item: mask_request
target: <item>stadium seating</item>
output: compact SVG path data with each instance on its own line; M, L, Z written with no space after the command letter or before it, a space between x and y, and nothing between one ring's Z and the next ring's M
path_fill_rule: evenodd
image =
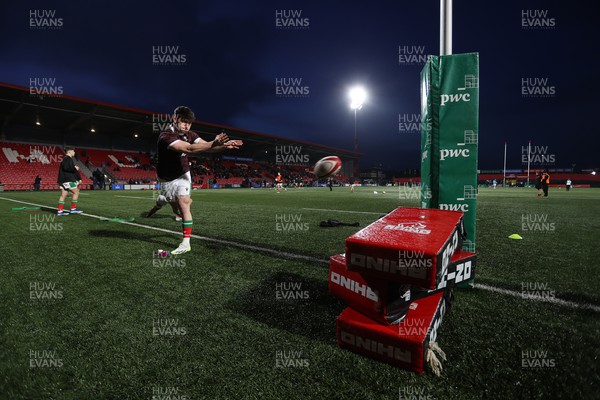
M44 190L57 188L57 179L59 166L64 154L61 148L57 146L23 144L0 142L1 153L0 156L0 181L3 185L5 190L32 190L35 178L39 175L41 179L40 189ZM85 188L92 183L88 176L82 174L82 187Z
M156 180L156 173L151 167L151 161L147 154L139 153L112 150L81 149L81 159L88 162L91 170L98 168L106 168L122 183L127 183L131 181L142 182L150 182Z

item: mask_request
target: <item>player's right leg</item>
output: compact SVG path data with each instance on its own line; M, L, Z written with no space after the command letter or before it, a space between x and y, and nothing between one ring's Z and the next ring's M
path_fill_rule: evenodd
M79 190L76 184L75 186L70 189L72 193L72 201L70 213L73 214L79 214L83 212L77 208L77 204L80 191Z
M61 186L60 187L60 195L58 204L58 208L57 215L61 216L65 215L69 215L69 213L64 211L64 203L68 193L68 191Z
M183 254L190 251L191 249L190 239L192 230L193 223L191 211L191 206L192 200L190 195L178 195L177 198L177 204L182 214L182 227L183 239L181 243L178 248L172 251L173 255Z

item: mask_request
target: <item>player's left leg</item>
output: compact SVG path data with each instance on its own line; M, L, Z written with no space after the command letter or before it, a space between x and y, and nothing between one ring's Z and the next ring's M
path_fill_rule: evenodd
M183 220L182 212L179 207L179 203L175 202L170 203L172 210L175 215L175 219L178 223L179 222Z

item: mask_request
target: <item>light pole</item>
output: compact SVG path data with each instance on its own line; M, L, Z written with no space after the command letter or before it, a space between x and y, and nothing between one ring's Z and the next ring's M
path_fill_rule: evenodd
M351 101L350 106L354 111L355 122L354 139L354 152L358 154L358 147L357 124L357 111L361 109L366 98L366 92L363 87L358 86L353 88L349 92L349 96ZM359 177L359 171L358 160L355 160L354 165L354 177L357 178Z

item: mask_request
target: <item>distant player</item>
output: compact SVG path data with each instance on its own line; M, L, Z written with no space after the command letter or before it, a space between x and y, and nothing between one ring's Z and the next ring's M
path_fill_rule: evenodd
M229 140L227 134L223 133L217 135L213 141L207 142L202 139L194 132L190 131L191 125L195 118L193 111L187 107L181 106L176 108L172 117L173 122L168 129L160 134L158 141L158 158L157 173L161 186L161 193L171 205L173 209L181 210L183 238L181 244L171 253L176 255L185 253L191 250L190 240L193 223L190 206L192 202L191 196L191 185L192 181L187 154L221 151L227 149L238 149L243 143L239 140Z
M497 181L495 178L492 183L493 185L493 189L496 189L497 187Z
M570 190L572 186L572 182L570 178L568 180L567 178L566 185L566 191L569 191Z
M542 181L542 176L541 172L538 171L536 174L535 185L536 190L537 188L537 196L539 199L542 195L542 184L541 179Z
M77 209L77 205L79 194L78 186L81 181L81 176L79 172L79 168L75 164L73 158L75 154L75 150L71 147L67 147L65 150L65 155L62 160L59 169L58 178L57 182L59 186L60 192L57 215L62 216L72 214L79 214L83 212ZM70 191L72 194L72 199L70 212L64 211L64 207L65 199Z
M547 170L544 170L541 177L541 182L542 190L544 194L544 197L548 197L549 186L550 182L550 176Z
M278 173L275 180L276 180L276 192L279 193L280 193L281 188L283 188L285 192L287 189L283 187L283 179L280 172L278 172Z

